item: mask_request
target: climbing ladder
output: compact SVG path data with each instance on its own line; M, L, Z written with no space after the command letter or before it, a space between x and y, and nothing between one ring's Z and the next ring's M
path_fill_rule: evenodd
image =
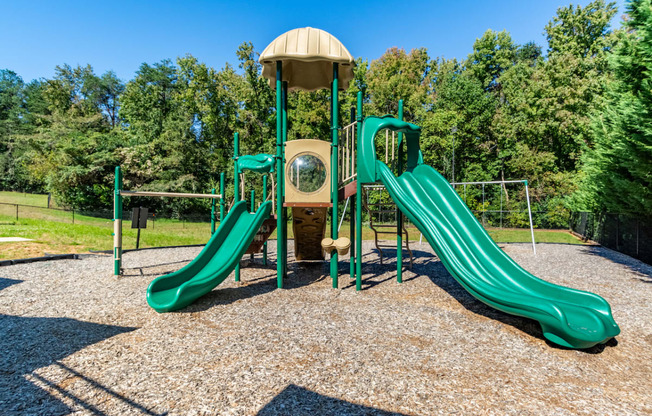
M362 198L364 209L369 213L369 227L374 231L375 245L379 252L380 258L380 263L383 264L383 250L379 242L378 235L397 235L396 223L387 223L383 222L383 217L387 214L394 214L394 219L396 216L397 209L395 204L390 202L382 202L381 198L376 202L369 202L370 189L376 189L382 192L385 188L381 185L367 185L363 186L365 196ZM412 252L409 246L409 234L406 225L406 221L403 221L402 228L404 236L403 242L409 255L411 270L413 263L413 257Z

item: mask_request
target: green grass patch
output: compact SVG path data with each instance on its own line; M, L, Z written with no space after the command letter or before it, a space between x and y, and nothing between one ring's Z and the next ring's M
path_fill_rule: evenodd
M17 204L38 206L47 208L48 195L38 194L33 194L17 192L5 191L0 191L0 202L4 203ZM51 203L51 207L55 208L58 207L52 198Z
M15 216L15 208L5 211L0 204L0 237L22 237L35 240L32 242L10 243L1 243L0 259L19 258L40 256L44 253L79 253L91 250L111 250L113 246L113 220L77 214L73 216L73 212L33 208L19 208L19 220ZM198 223L159 218L155 221L149 220L147 229L141 230L140 248L167 246L205 244L210 237L210 223ZM495 241L505 243L518 242L525 243L532 242L529 229L489 229L488 232ZM535 241L541 243L583 244L583 242L566 231L550 230L535 230ZM123 249L135 248L137 231L130 228L131 221L123 220ZM29 200L20 200L22 194L13 192L3 192L15 195L14 201L37 203L43 195L25 195ZM370 228L363 226L362 233L363 240L374 240L374 234ZM418 241L421 235L416 228L409 228L410 241ZM349 237L349 223L343 223L339 235ZM396 239L394 234L383 234L378 238L388 240ZM292 225L288 223L288 238L293 238ZM330 234L330 224L327 224L327 235ZM276 239L276 231L271 238Z
M535 243L542 243L585 244L582 240L576 237L569 232L564 230L534 230ZM487 231L494 241L505 243L519 243L523 242L527 243L531 242L531 234L529 229L488 229Z
M91 250L111 250L113 246L113 221L104 219L84 217L76 218L75 224L49 220L22 218L17 221L12 217L0 215L0 237L21 237L36 240L32 242L8 243L1 243L0 258L18 258L40 256L45 252L52 253L74 253L87 252ZM140 248L163 246L203 244L207 242L210 237L210 224L202 223L184 223L171 221L156 221L153 227L150 221L147 229L141 230ZM135 248L136 242L137 230L130 228L130 221L123 221L123 249Z

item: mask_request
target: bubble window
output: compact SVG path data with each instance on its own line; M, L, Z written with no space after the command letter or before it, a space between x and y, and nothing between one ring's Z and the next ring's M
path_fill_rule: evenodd
M323 188L326 184L327 173L325 164L319 156L313 154L304 152L299 154L293 158L288 167L286 173L289 176L291 185L298 191L304 193L313 193L318 191Z

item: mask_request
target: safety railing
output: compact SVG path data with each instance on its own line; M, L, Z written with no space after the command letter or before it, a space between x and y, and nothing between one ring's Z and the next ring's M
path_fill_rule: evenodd
M357 175L357 162L356 158L357 144L357 128L358 122L354 121L341 129L340 136L339 156L338 158L339 164L338 168L339 174L339 185L342 186L356 179ZM386 129L384 133L385 143L383 147L385 154L384 161L390 168L394 170L396 166L398 140L396 132ZM382 132L377 136L382 138Z
M340 130L340 138L339 155L338 159L339 163L339 184L344 185L354 180L357 176L356 150L357 142L357 126L358 122L354 121Z

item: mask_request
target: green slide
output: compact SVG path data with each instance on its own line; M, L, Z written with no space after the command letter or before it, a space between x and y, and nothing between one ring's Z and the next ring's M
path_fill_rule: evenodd
M610 306L603 298L595 294L552 284L536 277L522 268L498 247L446 179L430 166L423 164L421 153L418 149L418 127L402 122L384 123L381 117L372 128L394 128L398 131L412 132L408 137L408 170L397 178L385 164L374 159L374 172L365 172L383 183L400 209L419 229L427 239L451 275L473 296L486 304L504 312L537 320L543 329L543 335L552 342L570 348L588 348L607 341L621 332L613 318ZM373 147L368 147L364 156L369 157ZM373 138L376 133L366 131Z
M181 269L168 275L159 276L151 282L147 290L147 303L158 312L167 312L184 308L211 290L225 280L242 257L264 221L270 214L272 206L271 201L264 202L256 213L248 213L245 201L239 201L234 205L207 244L193 261Z

